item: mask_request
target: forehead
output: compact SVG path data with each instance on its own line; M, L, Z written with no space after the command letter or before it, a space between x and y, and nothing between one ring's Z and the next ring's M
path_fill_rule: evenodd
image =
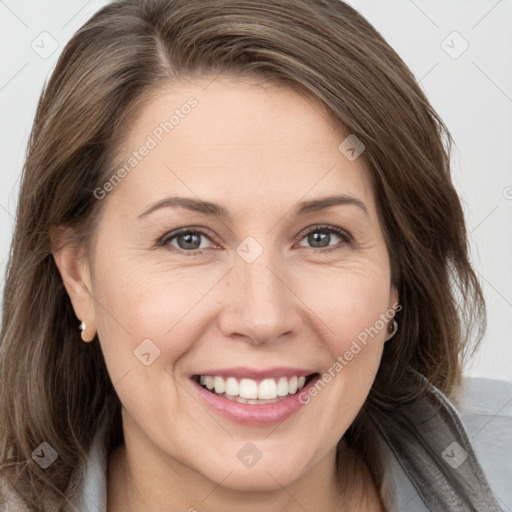
M238 197L254 207L256 201L263 201L262 195L271 196L278 205L285 197L296 200L334 192L357 194L372 202L368 171L363 157L350 162L337 147L349 134L343 126L335 121L318 100L285 86L270 83L217 77L214 81L206 79L177 84L155 91L146 101L126 131L126 135L120 146L118 166L124 165L127 171L112 196L130 197L139 201L157 200L170 193L181 192L220 202L225 198Z

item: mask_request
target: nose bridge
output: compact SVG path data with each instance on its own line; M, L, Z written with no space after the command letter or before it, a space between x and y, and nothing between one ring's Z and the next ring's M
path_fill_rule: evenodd
M293 295L285 284L285 279L281 274L277 255L270 249L262 249L259 252L253 242L248 241L248 246L240 245L237 251L242 247L242 251L235 259L235 267L231 273L229 291L232 296L227 301L229 305L221 323L225 335L231 335L238 334L260 343L269 342L290 331L294 328L293 321L294 316L291 312L293 305Z
M259 305L261 310L275 308L279 305L283 305L286 299L284 291L285 290L283 282L277 271L273 269L267 260L262 259L251 264L240 263L240 274L242 274L245 282L245 303L252 306Z

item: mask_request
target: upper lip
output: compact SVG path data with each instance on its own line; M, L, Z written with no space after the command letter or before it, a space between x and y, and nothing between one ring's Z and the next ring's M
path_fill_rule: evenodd
M234 367L230 368L209 369L191 374L190 377L193 378L201 375L206 376L212 376L233 377L239 379L248 378L256 380L261 380L281 377L308 376L317 372L314 370L301 368L283 367L274 367L262 369L243 367Z

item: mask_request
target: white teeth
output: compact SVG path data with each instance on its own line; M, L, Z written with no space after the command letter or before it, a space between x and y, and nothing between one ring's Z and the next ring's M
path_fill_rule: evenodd
M231 377L226 380L225 391L227 395L234 396L238 396L239 394L239 386L238 382L235 378Z
M214 378L210 376L207 376L203 379L205 380L204 385L210 390L212 390L214 387Z
M217 394L226 396L238 402L243 403L255 404L270 401L277 401L278 397L284 397L294 394L303 388L306 380L306 376L294 376L290 378L284 377L277 379L265 379L258 383L255 379L244 378L239 381L233 377L224 378L220 376L200 376L199 383Z
M258 399L258 383L254 380L245 378L240 381L239 390L239 396L248 399Z
M220 377L216 376L215 378L214 376L214 382L215 392L216 394L220 394L225 392L225 380Z
M280 396L286 396L288 393L288 381L286 377L281 377L278 382L277 387L277 395Z
M259 384L258 389L258 394L257 398L262 399L271 399L276 398L277 394L277 387L274 379L265 379Z
M294 377L291 378L289 382L289 393L292 394L296 393L297 389L298 382L298 378L294 376Z

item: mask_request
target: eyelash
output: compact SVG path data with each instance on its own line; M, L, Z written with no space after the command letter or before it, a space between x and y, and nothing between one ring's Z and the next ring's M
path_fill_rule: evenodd
M325 249L312 248L314 253L329 253L332 251L342 249L346 244L353 245L353 238L349 233L339 228L329 225L315 225L303 231L295 241L301 241L309 234L317 231L325 233L328 232L332 232L339 236L342 240L342 246L336 246L324 248ZM157 240L157 246L165 248L174 252L175 251L186 254L188 256L201 255L204 251L202 250L189 251L172 246L169 245L170 241L184 234L198 234L207 238L212 241L208 233L201 229L196 229L192 227L188 227L165 234L164 236Z

